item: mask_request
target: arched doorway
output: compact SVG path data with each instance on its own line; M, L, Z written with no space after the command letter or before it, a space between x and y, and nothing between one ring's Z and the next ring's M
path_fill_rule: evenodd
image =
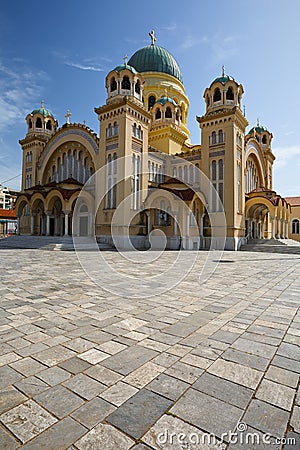
M40 198L36 198L33 202L31 208L31 234L34 235L46 235L46 216L44 206L44 201Z
M48 207L47 216L47 230L46 234L52 236L64 236L64 225L65 227L64 219L64 215L62 209L62 201L58 196L54 196L51 200Z

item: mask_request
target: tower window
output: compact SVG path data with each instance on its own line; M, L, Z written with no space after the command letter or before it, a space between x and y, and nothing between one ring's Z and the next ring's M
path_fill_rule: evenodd
M117 83L114 77L111 79L110 86L110 88L111 92L115 92L113 91L117 90Z
M215 102L221 101L221 92L219 88L216 88L214 92L213 99L214 103Z
M42 128L42 122L41 118L38 117L36 120L36 128Z
M212 145L216 144L216 133L217 132L213 131L211 137L211 143Z
M131 86L130 85L130 81L128 76L124 76L122 80L122 82L121 86L123 90L130 90Z
M29 119L29 127L31 130L32 126L32 121L33 120Z
M167 107L165 113L165 117L168 118L172 118L172 112L170 107Z
M267 144L267 139L266 135L263 135L262 140L262 144Z
M155 119L160 119L161 117L161 111L159 108L156 110Z
M51 121L49 119L46 124L46 129L51 131L52 129Z
M229 100L234 100L234 95L233 91L231 87L229 87L226 93L226 99Z
M149 111L151 107L153 107L156 101L156 100L155 96L151 95L153 96L149 96L148 101L148 109Z
M209 108L210 104L210 99L208 94L206 98L207 105Z
M219 143L223 143L224 141L224 135L222 130L219 130L218 135L218 141Z
M138 79L135 85L135 92L138 94L140 94L141 90L141 85L139 80Z

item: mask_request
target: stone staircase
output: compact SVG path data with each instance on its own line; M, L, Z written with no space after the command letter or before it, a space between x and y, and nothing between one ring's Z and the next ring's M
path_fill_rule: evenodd
M256 252L279 253L290 254L300 254L300 243L291 239L267 239L269 240L261 239L249 239L248 243L241 246L240 251Z
M74 247L73 238L70 236L35 236L23 235L21 236L15 235L6 237L0 239L0 250L5 249L36 249L52 251L74 251ZM113 247L107 244L97 242L97 248L95 245L95 241L90 238L78 238L76 241L76 251L94 251L98 248L102 251L109 250L113 250Z

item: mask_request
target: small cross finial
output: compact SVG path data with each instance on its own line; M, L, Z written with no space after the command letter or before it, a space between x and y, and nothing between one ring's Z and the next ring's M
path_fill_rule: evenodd
M86 125L86 120L83 120L83 124Z
M44 100L42 100L41 103L41 108L44 109Z
M124 55L123 59L125 67L127 65L127 61L128 57L127 55Z
M69 124L70 124L70 118L72 114L71 113L69 109L68 108L66 115L65 113L66 123Z
M260 125L259 118L257 118L257 127L261 126Z
M226 76L225 75L225 68L223 64L222 66L222 77Z
M155 33L153 29L150 33L149 31L149 35L151 38L151 45L154 45L156 40Z
M168 97L168 91L166 87L164 90L164 93L165 97Z
M243 105L243 111L244 117L246 114L246 107L247 106Z

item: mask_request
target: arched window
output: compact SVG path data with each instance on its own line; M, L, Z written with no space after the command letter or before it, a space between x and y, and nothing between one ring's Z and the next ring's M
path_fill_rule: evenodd
M117 122L114 122L113 129L113 135L116 136L117 136L119 131L119 127Z
M224 173L223 166L223 161L221 158L218 163L218 175L219 181L223 180L224 175L223 171Z
M262 144L267 144L267 136L265 135L263 135L262 140Z
M32 126L32 121L33 120L29 119L29 127L31 130Z
M49 119L46 124L46 129L48 130L52 130L52 127L51 122Z
M188 182L188 170L187 166L184 166L184 181L187 182Z
M155 96L151 95L150 97L149 95L148 102L148 109L149 111L151 107L153 107L156 101L156 100Z
M138 79L135 85L135 92L138 94L140 94L141 88L140 82Z
M180 113L178 110L176 113L176 121L179 122L180 120Z
M211 179L212 181L216 181L216 162L214 159L211 164Z
M177 176L177 168L175 167L173 167L173 177L176 178Z
M221 92L219 88L216 88L214 92L213 99L214 103L215 102L221 101Z
M38 117L36 120L36 128L42 128L42 122L41 118Z
M132 135L135 137L137 137L137 126L135 122L132 126Z
M178 177L179 181L182 181L183 176L182 175L182 167L180 166L178 170Z
M218 135L218 141L219 143L223 143L224 139L223 131L221 130L219 130Z
M196 163L195 166L195 182L199 183L200 181L200 170L199 163Z
M214 144L216 144L216 133L217 132L213 131L211 137L211 142L212 146Z
M117 90L117 83L115 79L115 78L114 76L111 80L110 84L110 88L111 92L115 92L113 91Z
M234 100L234 94L232 88L233 87L229 87L226 93L226 99L229 100Z
M110 169L112 169L111 164L112 159L110 153L107 158L107 174L110 175L111 175L112 170Z
M195 166L191 165L189 167L189 181L191 184L194 183L194 167Z
M165 117L168 118L172 118L172 112L170 107L167 107L165 113Z
M300 229L299 224L299 219L293 219L292 222L292 234L299 234L299 230L300 232L299 227Z
M106 132L106 137L108 138L112 136L112 128L111 124L109 124L107 129Z
M160 119L161 117L161 111L159 108L156 110L155 119Z
M124 76L122 80L122 82L121 86L123 90L130 90L131 86L130 85L130 81L128 76Z

